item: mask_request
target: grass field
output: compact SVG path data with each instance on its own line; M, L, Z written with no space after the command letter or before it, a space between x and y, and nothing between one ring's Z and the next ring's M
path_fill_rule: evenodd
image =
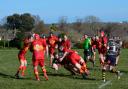
M31 54L29 51L27 54L28 65L25 78L19 79L15 79L14 76L18 67L19 63L17 57L18 50L12 49L5 49L7 50L0 49L0 89L101 89L128 89L128 49L123 49L121 54L119 63L118 68L122 73L120 81L119 79L118 81L116 77L114 74L108 73L107 74L107 81L105 84L101 79L101 72L99 68L100 67L95 67L95 70L90 70L91 74L90 73L89 79L85 80L80 76L74 76L74 77L69 74L71 73L67 71L63 68L60 68L60 69L57 74L56 72L55 74L54 70L47 66L46 65L49 77L49 79L47 82L43 77L43 75L40 69L40 77L41 81L35 81L35 78L33 73L33 69L31 61ZM97 58L96 64L97 66L99 65L98 56ZM82 51L83 50L78 50L78 51L83 57ZM89 62L88 67L91 67ZM48 63L48 59L46 59L47 61ZM96 80L93 79L95 78Z

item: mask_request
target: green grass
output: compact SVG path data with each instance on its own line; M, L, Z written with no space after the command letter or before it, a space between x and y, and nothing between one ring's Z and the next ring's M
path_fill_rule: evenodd
M27 54L28 65L25 78L21 79L15 79L14 76L19 65L18 59L17 56L18 50L14 49L7 49L5 50L1 49L0 52L0 89L98 89L100 85L104 84L103 83L101 79L101 72L98 67L94 68L97 70L90 70L91 73L88 80L83 80L81 76L78 75L74 77L69 74L71 73L62 68L61 67L57 74L55 74L53 69L52 69L48 66L46 66L48 72L49 78L48 82L47 80L46 82L44 78L43 79L43 75L40 69L40 77L41 81L40 82L36 81L33 73L33 69L31 61L31 54L29 51ZM111 83L103 87L102 89L128 89L128 49L123 49L120 58L118 68L121 72L122 70L123 75L122 75L120 80L117 80L116 76L114 74L108 73L107 72L107 77L106 75L108 81L111 80ZM96 60L97 67L99 65L98 56ZM83 57L82 51L83 50L76 50L82 55ZM91 67L90 64L91 63L88 63L88 67ZM47 64L48 63L48 59L46 59ZM93 80L94 77L97 80Z

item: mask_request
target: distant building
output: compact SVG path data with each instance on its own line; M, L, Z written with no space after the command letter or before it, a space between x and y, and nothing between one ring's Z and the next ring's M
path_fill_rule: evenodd
M15 35L14 30L12 30L0 29L0 40L5 40L9 41L15 38Z

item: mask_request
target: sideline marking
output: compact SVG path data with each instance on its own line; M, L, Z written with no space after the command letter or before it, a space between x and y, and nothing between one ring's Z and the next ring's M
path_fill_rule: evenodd
M107 81L107 82L100 85L99 88L100 89L105 86L111 83L111 81Z
M111 83L113 79L108 81L107 82L100 85L99 88L100 89ZM120 73L120 77L121 76L125 73Z

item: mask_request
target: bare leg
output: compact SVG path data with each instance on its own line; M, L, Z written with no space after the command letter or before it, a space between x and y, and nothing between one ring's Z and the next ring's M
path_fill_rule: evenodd
M48 80L47 72L46 71L45 67L40 68L42 69L42 71L44 74L45 79Z

